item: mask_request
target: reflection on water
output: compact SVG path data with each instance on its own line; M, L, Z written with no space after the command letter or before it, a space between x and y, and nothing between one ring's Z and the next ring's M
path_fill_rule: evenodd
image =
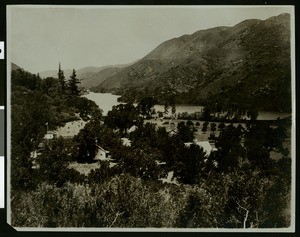
M111 94L112 93L97 93L91 92L88 94L83 96L90 100L94 101L99 107L99 108L103 110L103 115L107 115L108 111L110 111L114 105L116 105L121 104L121 103L117 101L120 96ZM273 112L263 111L259 111L258 120L275 120L279 117L280 118L284 118L290 116L290 114L288 113ZM176 113L182 113L186 112L190 114L190 113L201 112L203 108L203 106L183 105L176 105ZM155 105L155 111L157 112L159 111L164 112L164 105ZM170 112L171 108L169 108Z

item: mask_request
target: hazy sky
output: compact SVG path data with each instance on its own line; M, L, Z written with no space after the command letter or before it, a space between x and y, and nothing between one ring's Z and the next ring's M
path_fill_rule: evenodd
M164 41L185 34L190 34L196 31L217 26L232 26L246 19L264 19L283 13L292 13L292 7L266 7L262 6L256 7L252 6L244 7L216 7L192 6L170 7L132 6L122 7L118 6L104 7L91 7L49 6L45 7L37 6L9 6L7 24L8 46L7 54L9 60L29 71L35 73L51 69L57 69L60 60L63 69L78 69L88 66L101 66L125 63L129 63L143 57Z

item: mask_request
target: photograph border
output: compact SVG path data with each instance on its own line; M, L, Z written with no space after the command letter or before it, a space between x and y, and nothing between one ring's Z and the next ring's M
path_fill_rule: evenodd
M296 216L290 220L292 220L292 227L280 229L253 229L249 230L237 229L203 229L205 228L197 229L191 229L153 228L76 228L16 228L17 231L21 231L26 233L38 231L46 232L44 231L58 232L56 231L71 232L113 232L117 233L126 232L141 232L139 233L150 232L154 233L165 232L174 233L178 232L185 233L197 233L208 232L221 233L219 232L227 233L231 232L248 233L294 233L297 229L296 220L297 220ZM297 71L295 57L299 54L296 48L297 37L296 34L296 7L293 16L291 16L291 29L294 28L291 32L291 57L292 61L291 63L292 77L292 132L292 155L295 159L292 159L292 201L294 213L296 213L296 163L296 103L297 99L296 90L293 89L297 87L296 78ZM7 120L6 129L6 134L9 138L10 128L9 118L10 114L10 90L6 90L6 116ZM10 145L7 139L6 146L7 144L6 157L6 178L7 183L10 181L10 162L9 155ZM9 27L7 27L6 49L7 78L10 78L10 63L8 55L9 47ZM10 188L6 183L6 190L7 192L5 196L6 202L5 208L7 212L10 210L9 195ZM10 81L6 80L6 88L10 88ZM80 8L86 4L80 5L76 2L75 6ZM231 7L234 5L227 4L223 6ZM12 4L6 4L7 10ZM48 4L44 5L45 1L43 1L43 6L47 8ZM10 221L10 216L8 215L5 217ZM59 5L62 7L64 6L57 3L55 5ZM125 5L131 7L135 7L132 5ZM217 5L210 5L213 6L220 6L219 4ZM8 11L6 20L9 16ZM97 7L102 5L93 5ZM158 8L163 5L157 5ZM148 5L140 5L144 7ZM266 6L264 5L256 5L259 6ZM64 5L67 7L70 5ZM27 5L26 7L31 7ZM194 5L192 4L188 6ZM287 229L289 230L282 230Z

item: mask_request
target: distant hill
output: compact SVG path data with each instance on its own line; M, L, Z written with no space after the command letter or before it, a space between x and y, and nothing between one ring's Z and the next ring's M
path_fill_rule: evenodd
M40 72L39 73L39 74L42 79L49 77L57 78L58 76L58 69L56 70L48 70ZM72 69L67 69L62 71L64 71L64 74L66 78L70 76L68 75L71 75L72 71Z
M87 67L76 70L77 78L82 80L81 81L81 85L86 88L89 89L97 85L108 78L110 76L116 73L122 68L130 65L133 63L128 63L130 64L125 64L111 65L100 67ZM41 78L52 77L57 78L57 76L58 70L46 70L48 71L43 71L39 73L39 74ZM72 73L73 69L63 69L66 80L67 80Z
M290 111L291 107L290 28L290 14L282 14L265 20L258 20L254 19L246 20L232 27L218 27L198 31L190 35L185 35L164 42L143 58L134 64L115 71L110 75L103 76L98 85L91 89L96 92L106 90L121 94L124 101L137 101L145 96L154 96L162 102L170 95L175 96L178 103L199 104L216 104L229 106L235 104L267 110Z

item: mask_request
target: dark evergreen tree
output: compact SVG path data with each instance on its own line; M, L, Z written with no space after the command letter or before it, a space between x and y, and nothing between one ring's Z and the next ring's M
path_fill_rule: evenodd
M179 152L178 160L174 174L177 178L180 181L186 184L196 184L199 182L204 165L204 161L206 157L206 153L205 152L202 148L195 144L191 144L190 146L181 146Z
M72 74L70 77L69 82L68 80L68 85L70 92L71 95L78 96L80 94L80 90L78 86L78 84L80 84L79 78L78 80L76 77L76 72L74 68Z
M59 63L58 78L61 88L61 90L64 94L65 93L66 87L66 85L64 73L62 69L61 68L61 64Z

